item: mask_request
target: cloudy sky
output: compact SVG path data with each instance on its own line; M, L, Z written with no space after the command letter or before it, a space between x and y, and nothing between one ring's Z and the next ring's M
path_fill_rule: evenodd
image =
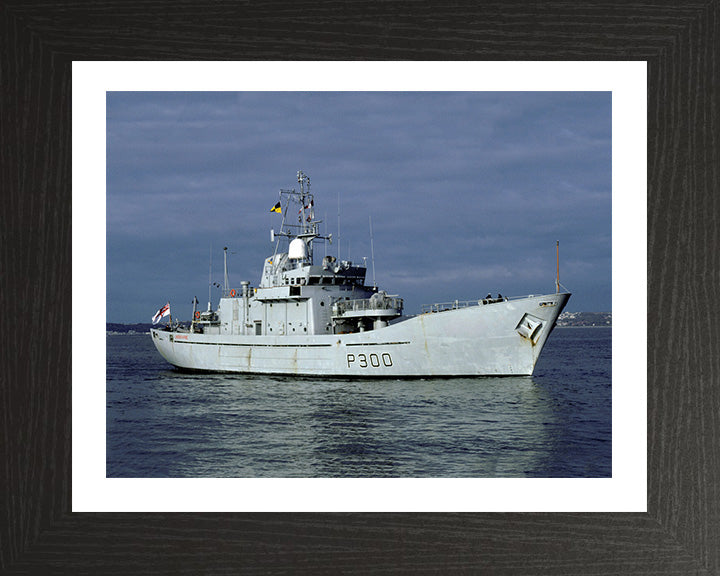
M368 257L368 283L372 283L369 216L373 225L376 278L380 288L405 298L405 314L417 313L424 303L476 299L490 292L510 296L555 292L555 241L560 240L561 283L573 293L568 311L611 311L611 92L209 92L107 92L107 322L148 322L156 310L169 299L175 319L190 320L194 295L207 306L211 257L213 281L222 282L223 246L228 246L230 285L237 288L244 279L258 286L263 259L273 253L269 230L279 228L281 217L270 212L281 188L297 188L296 173L302 169L311 179L317 217L325 220L325 231L337 239L340 205L340 242L334 242L328 252L357 263ZM212 288L213 307L217 305L219 290Z

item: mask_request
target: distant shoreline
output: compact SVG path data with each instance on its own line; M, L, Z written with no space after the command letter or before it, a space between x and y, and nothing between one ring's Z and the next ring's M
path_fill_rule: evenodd
M573 329L582 328L612 328L612 325L561 325L557 324L555 328L569 328Z
M562 312L558 318L557 323L557 327L612 327L612 314L608 312Z

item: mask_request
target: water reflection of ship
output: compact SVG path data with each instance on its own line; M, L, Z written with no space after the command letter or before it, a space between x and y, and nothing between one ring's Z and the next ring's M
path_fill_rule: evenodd
M402 380L385 382L376 386L367 382L360 388L338 384L337 388L311 391L303 395L305 410L301 420L311 423L304 431L309 435L306 442L313 449L307 458L315 464L306 473L313 476L392 477L520 477L545 475L555 465L548 454L561 439L556 436L561 428L551 395L531 377L454 378L452 386L444 386L445 380L432 379L415 381L409 389ZM398 413L411 415L398 422Z

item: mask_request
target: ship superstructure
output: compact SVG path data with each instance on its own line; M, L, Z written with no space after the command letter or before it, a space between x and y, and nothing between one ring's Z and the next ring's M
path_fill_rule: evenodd
M283 215L280 230L269 233L275 252L264 261L259 284L255 288L246 280L237 288L230 288L225 259L225 283L217 310L198 311L195 304L191 324L151 330L152 339L161 355L172 365L186 370L336 376L435 376L532 374L537 358L570 294L558 290L553 294L512 299L500 298L433 306L425 313L404 319L402 298L366 284L366 267L327 255L316 265L314 252L317 244L332 241L331 235L322 236L308 176L298 171L299 189L280 190L280 201L272 208Z

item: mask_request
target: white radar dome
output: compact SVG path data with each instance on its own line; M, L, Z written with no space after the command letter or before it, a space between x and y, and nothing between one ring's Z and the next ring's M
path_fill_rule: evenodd
M306 242L299 238L295 238L290 242L288 250L288 259L303 260L307 257L307 247Z

